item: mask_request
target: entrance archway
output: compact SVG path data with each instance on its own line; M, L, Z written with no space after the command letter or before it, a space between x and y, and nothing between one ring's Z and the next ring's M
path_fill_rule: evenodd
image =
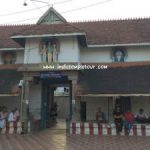
M65 115L62 119L68 122L71 120L72 114L72 83L69 79L68 81L68 77L60 74L58 72L52 72L54 73L49 72L49 73L42 74L42 76L40 77L42 85L42 89L41 100L42 98L41 105L41 127L44 128L51 128L54 124L55 126L56 121L54 117L53 111L53 107L56 102L57 105L57 117L61 115L58 113L62 113L63 110ZM62 105L56 96L55 97L54 91L55 91L57 87L68 87L69 89L67 99L66 97L63 103L65 103L65 105ZM58 111L61 107L61 112ZM63 107L65 108L62 109L62 107ZM57 75L59 74L59 76ZM60 96L61 98L61 95ZM62 97L63 99L63 96ZM66 112L68 113L65 113Z

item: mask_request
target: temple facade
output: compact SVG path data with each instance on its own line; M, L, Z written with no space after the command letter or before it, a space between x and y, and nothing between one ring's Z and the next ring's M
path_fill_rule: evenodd
M78 22L70 23L63 17L51 6L38 21L37 24L29 25L18 25L0 26L0 52L1 56L0 61L0 74L1 78L0 93L0 106L5 105L9 111L14 107L18 107L20 111L21 121L26 122L30 120L35 126L39 124L38 128L45 128L49 127L53 121L51 114L53 105L56 101L58 109L58 118L63 119L68 122L96 122L96 112L99 107L104 111L108 122L113 124L113 111L116 103L120 104L124 112L130 109L135 115L141 107L149 115L150 113L150 63L150 19L115 20L103 21Z

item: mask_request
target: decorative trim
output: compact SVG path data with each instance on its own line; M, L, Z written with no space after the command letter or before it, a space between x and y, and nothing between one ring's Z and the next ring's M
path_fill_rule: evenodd
M94 48L103 47L111 47L124 46L150 46L150 43L125 43L123 44L88 44L88 48L89 48L96 47Z
M13 39L18 38L34 38L47 37L58 37L65 36L63 37L68 36L74 36L81 35L85 35L87 34L83 32L83 33L78 32L80 33L77 32L75 33L62 33L58 34L60 33L54 34L49 34L35 35L21 35L11 36L12 39L15 38Z
M6 50L10 51L19 50L24 50L24 48L0 48L0 51L8 51Z

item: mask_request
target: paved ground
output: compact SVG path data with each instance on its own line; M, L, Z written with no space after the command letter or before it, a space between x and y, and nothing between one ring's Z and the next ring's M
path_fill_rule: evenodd
M126 137L114 136L87 136L89 135L84 136L78 135L74 135L66 136L65 131L66 130L47 130L28 135L0 135L0 150L150 150L150 137L134 137L136 136L131 137L125 136Z
M37 133L27 135L16 135L18 134L12 135L0 135L0 150L150 150L150 137L141 137L131 136L133 137L127 136L98 136L78 135L69 135L67 136L65 131L66 125L62 120L59 122L50 130L46 129L48 130L41 131Z

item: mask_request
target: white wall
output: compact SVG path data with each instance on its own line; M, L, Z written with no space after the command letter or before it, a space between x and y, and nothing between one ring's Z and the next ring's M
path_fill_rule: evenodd
M78 62L80 59L80 54L77 38L75 37L67 37L63 38L60 38L60 51L59 58L59 62Z
M58 116L56 116L60 119L62 119L66 120L67 116L68 118L69 110L69 99L70 101L69 96L56 96L55 95L54 100L57 104L58 108Z
M82 62L86 62L84 63L89 62L89 63L92 62L90 63L99 62L112 62L111 55L111 49L109 48L81 48L80 53L81 57L80 55L80 61Z
M39 120L41 116L41 84L39 83L40 84L35 84L31 85L30 89L29 98L30 96L29 103L29 107L31 115L33 115L33 117L35 120Z
M146 113L150 113L150 97L144 97L140 96L142 97L131 97L131 101L132 113L135 114L139 111L140 108L143 108L145 112Z
M129 47L128 50L128 55L127 60L128 62L135 61L150 61L150 46L146 46L148 47Z
M98 107L101 107L102 111L106 113L106 116L108 120L108 113L109 115L109 120L112 121L113 119L112 120L113 116L112 114L113 112L113 101L111 100L109 100L109 113L108 110L108 98L106 97L82 97L81 101L82 99L82 101L86 101L86 117L87 121L90 120L96 120L96 113L98 109Z
M112 62L111 54L112 50L111 48L81 48L80 52L81 58L81 62L94 62L92 63L97 62ZM126 48L127 52L127 57L126 61L128 62L141 61L150 61L150 46L138 46L134 47L128 47Z
M60 39L59 37L60 47L60 52L58 57L58 61L61 62L78 62L79 60L79 53L80 53L79 51L78 42L76 37L61 37ZM39 53L39 43L40 39L36 38L34 39L27 39L26 41L25 52L24 63L30 63L28 64L33 63L41 63L41 57Z
M40 63L41 62L41 58L39 52L39 43L40 39L34 38L36 39L28 39L26 40L25 49L24 58L24 62L25 64L36 63Z
M24 60L24 50L19 50L21 51L17 51L16 64L23 64Z

